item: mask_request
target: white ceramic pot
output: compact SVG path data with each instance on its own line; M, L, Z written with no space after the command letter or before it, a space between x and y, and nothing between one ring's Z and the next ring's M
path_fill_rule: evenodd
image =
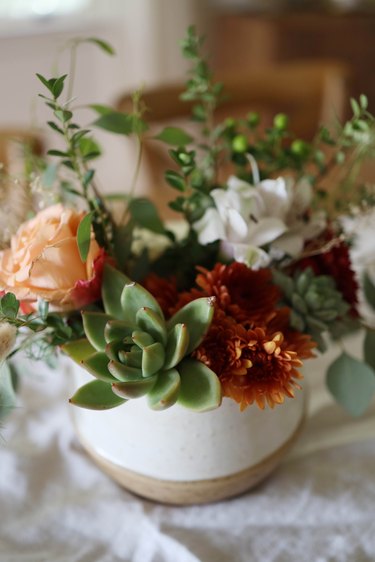
M144 398L134 400L114 409L98 412L71 406L76 430L81 443L102 469L127 489L147 498L167 503L178 504L203 503L223 499L240 493L255 485L274 469L290 447L300 430L304 416L305 406L304 392L297 392L296 399L287 399L283 405L262 411L255 405L240 413L238 404L226 397L219 409L203 413L195 413L176 405L166 411L156 412L149 409ZM74 380L76 388L93 378L77 366L74 370Z

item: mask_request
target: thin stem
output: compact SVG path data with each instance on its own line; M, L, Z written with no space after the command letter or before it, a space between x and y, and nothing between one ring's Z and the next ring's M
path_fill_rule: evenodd
M74 41L71 48L70 55L69 76L69 80L67 94L67 102L72 99L75 77L76 70L77 54L77 47L78 45L76 41Z
M135 190L140 170L141 163L142 159L143 149L143 144L141 136L137 135L136 137L137 141L137 156L136 163L130 188L128 197L129 201L134 197ZM121 218L120 223L124 223L128 215L129 211L129 206L127 206Z

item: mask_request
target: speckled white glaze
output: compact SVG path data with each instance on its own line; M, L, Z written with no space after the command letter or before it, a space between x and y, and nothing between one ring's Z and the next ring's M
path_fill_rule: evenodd
M282 446L293 435L300 423L304 412L304 392L298 391L295 399L286 399L285 403L272 410L268 408L262 411L254 405L241 413L237 404L226 397L219 409L203 413L195 413L176 405L167 410L159 412L152 411L144 398L133 400L115 409L98 412L70 406L79 437L102 458L134 472L157 479L175 481L192 481L224 477L231 475L256 465ZM73 372L75 388L93 378L77 365Z

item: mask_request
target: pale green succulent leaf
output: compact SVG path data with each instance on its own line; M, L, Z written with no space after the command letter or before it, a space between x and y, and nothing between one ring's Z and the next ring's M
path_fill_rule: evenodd
M148 346L143 349L142 362L142 369L144 377L149 377L153 375L157 372L163 367L165 359L165 353L163 345L158 342L156 342Z
M148 393L153 387L157 380L158 376L157 373L151 377L145 378L138 380L126 382L121 382L113 384L112 387L113 392L119 396L126 399L132 399L141 397Z
M81 366L96 378L107 383L111 383L115 380L108 368L109 360L108 356L102 352L97 352L92 355L81 362Z
M168 338L165 352L165 356L164 369L170 369L176 366L183 358L186 354L188 349L189 343L189 335L188 330L186 324L179 323L174 326L173 327L168 334Z
M107 344L105 349L105 353L111 361L112 360L118 361L119 359L119 353L124 350L124 343L120 340L116 340L109 343Z
M327 374L327 386L335 398L348 413L354 417L362 415L370 404L375 393L375 371L368 365L344 352L330 365Z
M221 385L218 377L214 372L201 362L194 359L189 358L183 360L178 367L181 380L181 386L177 402L183 406L189 409L202 412L214 409L220 406L222 397L221 394Z
M108 368L111 373L116 379L124 382L141 380L143 378L142 374L142 370L140 368L132 367L128 365L123 364L118 361L111 360L109 363Z
M86 338L83 338L68 342L61 346L62 351L78 364L92 355L97 351Z
M172 406L177 400L180 388L180 375L176 369L168 369L159 373L156 383L148 393L147 397L150 408L154 410L163 410Z
M132 340L136 345L142 349L143 349L148 346L153 344L155 341L152 337L151 335L146 332L138 330L135 330L132 334Z
M107 322L104 331L104 336L106 343L110 343L113 341L122 339L127 336L131 335L133 330L125 322L118 320L111 320Z
M107 264L104 267L102 287L102 296L105 312L119 320L125 320L121 306L121 295L125 285L132 281L127 276L111 266Z
M141 368L142 364L142 360L143 352L137 346L133 346L133 348L129 351L120 351L118 355L120 360L122 363L131 367Z
M111 385L99 380L94 380L79 388L74 395L70 398L69 402L77 406L94 410L107 410L122 404L127 401L112 392Z
M176 324L186 324L189 335L189 342L186 354L190 354L201 342L209 329L214 313L214 298L210 297L203 297L190 302L177 312L169 321L167 326L170 331Z
M139 329L150 334L154 340L159 342L165 345L167 340L167 335L166 324L165 319L150 308L145 306L145 307L140 308L136 314L136 324Z
M139 310L144 307L148 307L157 313L163 319L163 313L156 299L143 287L137 283L129 283L131 284L126 284L122 291L121 296L122 317L129 325L136 326L136 315Z
M98 312L84 311L83 310L82 315L83 325L85 333L89 341L92 345L97 351L104 351L107 343L104 335L105 331L106 324L113 318L106 314Z

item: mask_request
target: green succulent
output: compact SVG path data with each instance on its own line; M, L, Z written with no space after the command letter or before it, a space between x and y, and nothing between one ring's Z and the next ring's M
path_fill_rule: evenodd
M293 278L286 275L279 271L273 271L273 280L283 293L283 303L291 308L290 321L291 327L302 332L309 333L316 342L320 351L325 351L326 345L322 336L323 332L329 332L333 335L338 331L343 319L347 314L350 308L349 304L345 301L341 292L337 290L334 279L327 275L315 275L311 267L304 270L296 272Z
M167 321L157 301L147 290L110 266L105 266L102 289L104 312L82 311L83 325L86 339L69 342L62 349L97 379L81 387L70 400L75 405L93 409L108 409L119 405L131 399L147 395L149 406L155 410L163 410L177 402L188 408L199 411L213 409L221 404L221 386L217 375L201 362L192 358L191 353L201 342L211 323L214 311L213 298L201 298L188 303Z

